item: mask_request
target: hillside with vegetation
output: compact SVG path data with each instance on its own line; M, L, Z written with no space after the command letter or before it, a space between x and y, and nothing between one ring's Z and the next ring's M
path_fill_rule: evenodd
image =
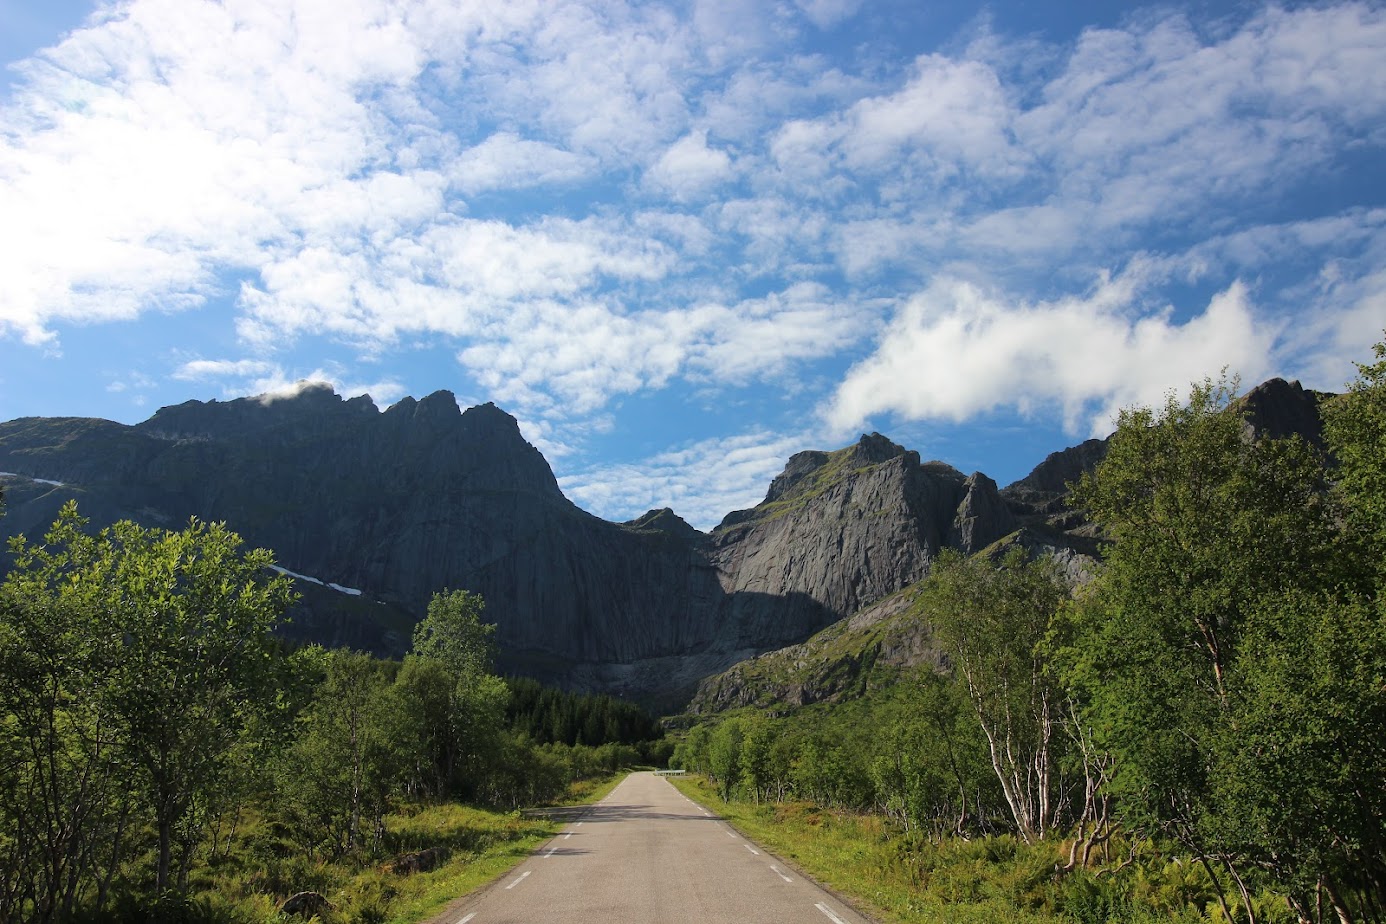
M705 682L674 760L707 780L703 793L749 831L893 920L1364 922L1386 921L1386 406L1386 347L1381 346L1345 394L1321 400L1323 428L1251 426L1256 402L1237 398L1234 381L1199 382L1186 400L1125 411L1098 464L1077 479L1070 504L1101 531L1102 563L1081 583L1056 559L1014 542L971 556L945 551L925 579L882 606ZM911 654L905 639L928 639L939 657ZM831 842L840 862L825 861L819 842Z
M583 695L496 673L498 632L479 594L442 589L433 594L400 659L284 641L280 628L303 581L223 524L191 519L176 529L120 520L96 529L70 500L40 538L13 540L0 604L0 921L259 921L300 911L333 922L417 920L553 833L554 822L518 809L594 796L594 782L631 765L673 762L697 773L683 784L769 845L893 921L1381 923L1386 912L1386 345L1343 396L1307 396L1280 382L1237 398L1235 382L1201 382L1186 400L1124 411L1113 438L1055 454L1028 479L1001 491L984 476L963 477L873 435L844 451L796 455L758 508L731 516L711 539L661 512L620 528L644 544L697 553L718 572L755 585L775 571L783 596L866 603L846 618L705 680L675 746L650 717L619 697ZM747 633L772 596L730 594ZM850 549L863 571L824 567L834 545ZM347 586L313 584L363 605Z

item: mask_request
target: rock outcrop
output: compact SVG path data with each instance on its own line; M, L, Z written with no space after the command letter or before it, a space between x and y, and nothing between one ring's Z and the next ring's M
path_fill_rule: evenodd
M700 680L754 655L796 644L920 581L945 547L971 554L1016 543L1058 557L1078 580L1090 571L1098 540L1067 502L1067 484L1100 462L1106 445L1095 440L1050 456L1026 478L1001 490L982 472L967 476L872 433L840 451L805 451L792 456L757 507L729 514L712 533L702 533L665 508L623 524L604 522L567 501L542 454L525 441L514 418L489 403L462 411L449 391L402 400L382 412L367 396L344 401L328 387L308 385L288 396L187 403L164 408L136 427L84 418L25 418L0 424L0 464L8 509L0 531L40 536L70 497L98 528L121 518L176 529L193 517L226 522L252 545L273 549L279 565L296 576L305 598L288 632L317 641L399 655L434 592L465 588L485 597L487 619L496 623L502 669L572 688L626 694L663 708L681 707ZM1268 427L1302 427L1296 408L1315 406L1319 396L1285 383L1268 383L1253 405ZM825 685L813 681L800 698L819 696Z

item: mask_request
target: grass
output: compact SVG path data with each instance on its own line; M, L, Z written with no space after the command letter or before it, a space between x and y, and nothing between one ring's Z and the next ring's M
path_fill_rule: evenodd
M270 820L253 818L228 852L194 872L189 908L176 919L219 924L301 920L280 915L278 909L288 896L300 891L316 891L327 898L333 909L318 918L320 924L412 924L435 917L456 899L505 874L561 829L564 821L517 812L504 812L456 804L426 806L386 818L385 850L373 857L333 861L306 858L283 834L282 827ZM389 860L408 853L435 847L447 850L446 860L433 870L406 874L390 871ZM575 784L561 805L589 804L606 796L625 774Z
M686 795L722 816L750 839L798 866L804 873L838 893L883 924L1187 924L1219 919L1195 884L1176 885L1191 871L1156 855L1128 876L1101 878L1082 872L1060 875L1056 869L1062 858L1063 843L1025 844L1008 835L937 843L904 834L881 816L828 810L803 802L769 803L723 802L706 778L692 776L670 779ZM1156 900L1150 889L1172 890L1165 899Z
M500 877L529 857L538 846L558 833L565 823L561 820L519 816L513 813L506 816L507 824L487 847L467 857L457 858L431 873L416 874L407 879L419 881L413 895L400 896L386 921L390 924L413 924L435 915L456 899ZM604 798L625 774L619 774L598 783L581 783L566 804L589 804ZM513 825L516 829L516 836L506 837ZM473 812L479 811L454 805L452 808Z

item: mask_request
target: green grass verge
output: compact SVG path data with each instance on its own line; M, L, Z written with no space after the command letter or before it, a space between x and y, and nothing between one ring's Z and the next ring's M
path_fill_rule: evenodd
M470 857L457 859L432 872L406 877L411 887L411 895L401 894L391 906L387 924L410 924L431 919L453 901L500 877L532 855L537 847L557 834L566 821L512 815L505 816L507 823L517 825L521 830L512 840L498 839L494 845ZM625 774L618 774L602 782L581 784L565 805L584 805L599 801L612 791Z
M193 872L187 910L179 917L204 924L246 924L269 921L286 923L302 919L279 915L278 909L286 897L300 891L315 891L327 898L333 908L318 918L319 924L413 924L433 918L454 900L505 874L561 830L564 820L519 812L504 812L457 804L430 805L386 818L388 852L369 858L346 858L336 861L305 857L274 823L260 818L250 819L229 849ZM435 869L410 874L391 871L391 858L430 848L445 848L448 858ZM624 777L624 773L602 780L577 783L558 805L586 805L604 798ZM136 919L127 914L118 919Z
M921 884L920 869L901 855L899 839L892 837L881 817L831 811L801 802L755 804L740 802L724 803L704 778L692 776L671 780L685 794L721 815L749 838L797 865L803 872L852 901L862 911L883 922L925 922L929 924L1052 924L1070 919L1024 908L1008 896L984 894L984 890L960 881L953 884L956 900L941 899L932 889L948 885L940 880ZM999 891L1005 883L995 883Z
M723 802L705 777L670 778L679 791L722 816L750 839L798 866L804 873L850 900L863 912L886 924L1189 924L1220 919L1199 869L1179 860L1153 854L1123 877L1097 877L1087 872L1059 874L1063 843L1024 844L1007 835L968 840L946 839L940 843L906 835L881 816L826 810L805 802L768 803Z

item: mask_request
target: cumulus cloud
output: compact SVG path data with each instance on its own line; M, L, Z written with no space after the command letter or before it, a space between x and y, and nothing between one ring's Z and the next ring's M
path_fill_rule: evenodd
M1071 431L1105 436L1118 410L1133 403L1156 403L1167 390L1230 368L1254 380L1265 373L1276 332L1256 317L1244 285L1237 283L1215 297L1201 313L1181 324L1168 311L1140 313L1137 303L1139 272L1102 281L1088 296L1035 303L1018 302L969 281L944 278L907 302L891 323L874 353L851 369L826 408L826 418L837 433L849 432L877 414L896 414L907 419L963 419L1004 408L1030 414L1058 407Z
M725 151L709 147L705 129L684 136L668 148L647 174L647 182L655 188L664 190L680 201L698 198L730 178L733 172L731 159Z
M599 166L594 158L578 155L547 143L522 138L512 132L498 132L460 155L453 163L449 176L464 193L477 193L492 190L505 190L575 182L591 174Z
M1100 427L1108 410L1229 364L1249 376L1290 368L1325 378L1370 342L1381 314L1386 233L1380 211L1340 208L1320 192L1386 143L1386 9L1360 2L1255 10L1212 24L1162 8L1054 42L993 33L972 44L913 45L900 61L837 53L814 28L875 29L854 0L803 0L774 6L707 0L688 5L526 0L499 4L374 0L130 0L25 63L0 115L0 336L56 353L63 329L191 309L229 314L248 359L187 361L176 379L289 385L287 346L345 341L378 360L404 343L438 342L477 386L540 421L609 413L614 400L645 390L818 387L794 380L845 371L827 409L838 427L878 414L961 419L999 407L1054 409L1078 429ZM1104 267L1133 267L1090 288ZM578 453L564 432L540 437Z
M459 361L498 399L528 410L565 415L588 413L602 406L611 396L664 387L679 373L700 381L724 385L776 380L799 362L827 356L863 335L863 318L871 319L874 306L840 304L822 287L804 284L761 298L731 304L706 303L686 308L624 313L609 304L593 302L575 306L540 300L508 313L493 331L459 354Z

